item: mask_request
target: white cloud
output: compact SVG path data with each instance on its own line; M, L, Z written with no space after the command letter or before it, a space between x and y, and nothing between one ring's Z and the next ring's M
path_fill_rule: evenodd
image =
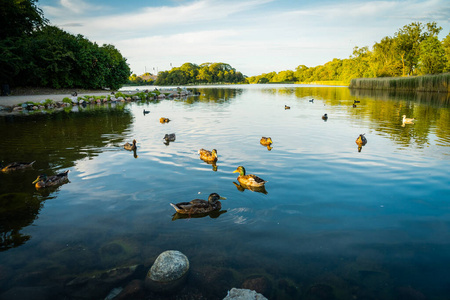
M60 0L58 6L42 6L46 17L54 17L57 19L69 19L73 17L73 15L81 15L86 13L103 9L103 6L93 5L85 2L81 0Z
M181 1L179 6L134 7L119 13L106 15L111 6L93 17L86 12L100 7L72 0L61 0L57 8L45 6L44 13L55 24L70 32L83 35L99 44L107 43L115 45L128 60L131 68L137 72L146 66L151 67L159 66L159 71L169 69L170 63L177 67L185 62L200 63L211 61L220 61L228 63L246 75L254 75L266 72L292 69L301 64L312 66L323 64L335 58L347 58L351 55L353 47L371 46L385 36L392 35L401 27L415 21L423 22L438 21L438 25L444 27L443 34L448 34L450 14L449 4L443 0L437 0L345 2L341 1L325 5L319 1L305 5L301 2L289 3L289 7L281 6L282 2L272 0L258 1L234 1L202 0L190 2ZM53 17L47 15L50 11ZM266 10L269 5L272 9Z

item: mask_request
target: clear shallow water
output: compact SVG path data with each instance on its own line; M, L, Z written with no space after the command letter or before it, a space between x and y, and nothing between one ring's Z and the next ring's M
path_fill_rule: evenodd
M202 95L185 99L120 105L106 108L88 107L77 112L35 116L2 118L0 129L6 143L0 150L2 162L37 160L33 169L15 173L0 174L2 210L1 292L13 286L34 286L121 266L140 264L149 267L161 252L171 249L180 250L190 259L192 274L218 273L216 282L196 285L209 298L223 298L231 287L239 287L250 277L265 277L270 283L265 296L274 299L399 299L421 295L429 299L447 299L449 292L448 267L450 263L449 241L450 223L450 114L449 101L432 95L402 96L351 93L347 88L254 85L223 87L197 87ZM220 215L173 220L174 210L168 203L208 197L213 191L225 197ZM265 194L235 188L237 173L232 173L239 165L268 181ZM53 174L70 168L70 183L49 191L36 191L30 183L41 173ZM218 150L217 170L199 159L197 151L201 148ZM355 141L360 133L365 133L369 143L359 153ZM258 143L261 136L270 136L274 142L271 152ZM120 146L137 139L136 158ZM162 139L165 133L176 133L176 141L165 146ZM110 244L119 244L123 250L112 254L105 250ZM416 124L401 124L403 114L417 119ZM46 280L24 275L42 271ZM160 116L173 120L167 124L159 124ZM320 118L325 112L330 118L325 122ZM362 101L352 108L354 99ZM143 108L152 112L143 116Z

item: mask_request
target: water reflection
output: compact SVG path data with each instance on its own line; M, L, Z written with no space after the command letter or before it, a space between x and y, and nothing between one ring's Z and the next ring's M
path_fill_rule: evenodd
M56 186L36 189L31 182L41 174L47 174L47 180L54 178L61 170L73 167L76 161L81 160L87 157L91 158L101 153L100 148L108 144L117 144L122 142L124 138L122 134L130 126L132 119L131 113L120 106L113 108L107 105L100 107L92 105L81 109L76 112L63 110L47 114L17 115L11 115L0 117L0 129L3 139L8 143L3 143L0 152L2 159L9 161L35 161L32 168L28 168L18 172L1 173L0 198L0 214L1 250L5 250L19 246L31 239L31 235L24 235L20 233L21 229L31 224L37 217L44 201L60 190L61 186ZM17 193L12 191L23 191L23 193Z
M172 221L178 220L181 219L202 218L209 216L211 218L215 219L219 217L223 214L227 212L227 210L218 210L207 213L189 215L185 214L176 213L172 215Z
M38 198L27 193L8 193L0 195L0 251L4 251L16 247L23 245L26 242L31 239L31 235L21 233L20 231L24 228L32 224L37 217L42 206L41 202Z
M122 112L109 112L104 116L95 115L85 118L90 106L55 117L38 117L21 121L0 119L0 131L6 135L7 143L0 150L0 157L6 161L36 161L34 168L22 172L0 173L1 206L2 250L26 243L25 247L3 252L0 261L3 271L0 294L13 288L64 285L67 279L115 267L139 264L167 249L177 248L188 256L196 275L207 269L217 271L183 290L187 298L196 295L205 299L221 299L231 287L253 282L255 272L267 277L267 286L272 286L266 298L303 299L315 298L340 299L361 298L396 299L396 291L411 285L410 294L420 295L419 291L431 299L445 298L448 255L448 220L446 196L448 192L448 163L450 139L449 107L438 103L421 103L405 98L392 99L354 98L346 88L302 88L290 87L261 89L257 87L200 88L202 94L183 100L167 100L130 103ZM167 203L184 195L196 195L211 189L229 195L233 200L226 203L226 209L190 216L191 221L169 222L190 217L175 213ZM237 183L231 171L241 163L271 181L270 193ZM71 183L57 188L36 191L30 183L40 173L54 174L71 167ZM198 161L197 150L204 145L219 148L221 171L213 172ZM354 137L364 132L372 142L363 154L354 156ZM135 137L139 142L140 160L133 159L122 147L125 140L131 141ZM276 151L269 153L256 142L262 135L271 136L276 142ZM180 138L168 148L160 141L166 132L176 132ZM421 120L402 128L402 114ZM158 123L159 117L167 114L176 121L163 125ZM324 123L320 118L326 111L330 116L331 123ZM282 110L285 103L292 106L291 112ZM5 196L18 190L25 192L16 196ZM45 133L42 138L35 132L41 127ZM152 114L142 114L151 105ZM361 100L361 104L354 108L354 100ZM84 288L79 286L70 297ZM214 280L228 277L229 281Z
M249 190L255 192L266 194L268 194L267 190L266 190L265 186L256 186L246 185L242 183L238 183L234 182L233 183L240 192L244 192L245 190Z

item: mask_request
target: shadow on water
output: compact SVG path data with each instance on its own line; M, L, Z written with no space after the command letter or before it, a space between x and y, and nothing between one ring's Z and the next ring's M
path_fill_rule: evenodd
M54 175L60 171L74 166L75 161L96 156L101 152L97 149L108 144L114 144L123 142L123 134L131 124L132 116L123 106L112 108L108 106L89 106L79 112L67 111L61 111L50 114L16 115L0 117L0 129L3 139L8 142L3 144L0 151L0 156L4 164L15 161L36 161L32 168L6 173L0 173L0 208L0 232L1 236L0 245L0 250L4 251L21 245L30 239L31 235L24 235L20 231L31 224L37 218L45 200L50 199L53 193L58 191L59 187L44 188L36 190L32 182L40 174Z

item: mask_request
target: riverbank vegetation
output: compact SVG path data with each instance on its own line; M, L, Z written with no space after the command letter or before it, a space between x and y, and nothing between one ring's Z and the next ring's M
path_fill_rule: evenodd
M424 25L418 21L401 27L393 36L386 36L380 41L375 43L370 51L368 46L354 48L352 55L347 59L334 59L326 64L314 67L308 67L300 64L294 71L289 70L267 73L247 78L248 83L293 82L310 83L320 81L337 81L347 85L355 78L368 78L412 76L432 74L438 74L450 71L450 33L441 41L437 38L442 28L433 22ZM417 82L423 80L418 78Z
M130 70L125 58L121 54L113 45L105 44L100 46L79 35L72 35L54 26L49 25L49 21L44 16L42 10L36 6L37 0L17 0L9 1L1 0L0 27L0 70L0 83L11 87L22 86L36 86L54 88L73 88L96 89L108 88L117 89L127 82L130 74Z
M377 90L393 90L407 92L450 92L450 73L442 73L444 74L419 76L405 77L371 78L360 78L352 79L350 83L350 88Z
M209 62L198 65L191 63L186 63L177 68L172 68L171 70L159 72L154 84L157 85L177 85L200 84L206 84L219 83L223 84L242 83L247 83L244 75L228 64L219 62L217 63L211 63Z

